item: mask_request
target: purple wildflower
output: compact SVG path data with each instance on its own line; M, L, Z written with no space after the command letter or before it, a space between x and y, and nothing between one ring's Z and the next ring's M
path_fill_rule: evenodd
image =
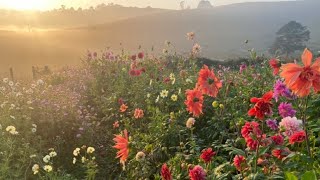
M246 64L241 64L240 67L240 71L239 69L240 74L247 68Z
M274 85L274 90L273 97L277 102L279 98L280 97L282 96L287 98L289 99L292 99L293 97L292 93L290 91L281 80L277 80L275 84Z
M273 130L277 130L278 128L277 121L275 120L269 119L265 121L267 122L266 123L269 128Z
M278 107L278 109L280 116L284 118L290 116L290 117L294 117L296 112L292 107L292 105L293 104L289 103L282 102Z
M92 54L89 50L87 53L87 57L90 61L92 58Z
M97 52L94 52L93 55L94 58L97 58Z

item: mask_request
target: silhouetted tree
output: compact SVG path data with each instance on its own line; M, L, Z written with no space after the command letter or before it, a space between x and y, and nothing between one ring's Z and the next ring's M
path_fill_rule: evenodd
M183 10L185 9L185 1L181 1L180 4L180 9Z
M276 35L277 35L276 39L272 46L270 47L269 51L272 55L273 54L279 53L288 55L289 54L294 52L297 50L301 50L305 48L306 46L305 44L309 41L310 37L310 32L306 27L295 21L290 21L289 23L280 28Z

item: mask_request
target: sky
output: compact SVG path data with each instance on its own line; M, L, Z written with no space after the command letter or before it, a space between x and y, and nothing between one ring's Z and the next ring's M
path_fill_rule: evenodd
M76 8L81 7L86 8L92 6L96 6L97 4L106 3L104 4L113 3L118 4L126 6L132 6L143 7L150 6L156 8L175 9L179 9L179 5L182 0L0 0L0 8L23 9L23 10L28 9L47 10L61 7L61 5L65 5L67 7L72 7ZM278 0L208 0L215 6L225 5L228 4L246 2L255 2L280 1ZM196 7L200 0L184 0L186 4L192 8Z

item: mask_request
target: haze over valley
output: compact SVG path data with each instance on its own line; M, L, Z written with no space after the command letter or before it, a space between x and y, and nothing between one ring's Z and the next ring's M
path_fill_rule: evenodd
M87 50L100 52L109 48L114 51L121 49L135 53L140 45L148 53L161 53L166 40L170 41L174 46L173 50L182 53L187 53L192 47L192 43L187 41L186 33L192 31L196 32L196 40L201 46L201 56L213 59L228 59L240 56L246 56L248 49L255 48L258 53L266 53L274 41L278 30L285 24L292 20L296 21L307 27L311 32L308 47L316 51L320 50L320 29L318 7L320 7L320 2L313 0L304 1L272 2L259 2L243 3L221 6L205 9L169 10L162 9L125 7L117 5L101 6L94 9L66 9L62 8L55 10L41 12L35 11L24 12L4 10L0 11L0 27L1 69L7 71L10 66L19 72L23 72L28 66L37 65L47 65L51 67L58 67L79 64L81 58L85 57ZM155 51L150 52L153 46ZM248 39L248 44L244 43Z

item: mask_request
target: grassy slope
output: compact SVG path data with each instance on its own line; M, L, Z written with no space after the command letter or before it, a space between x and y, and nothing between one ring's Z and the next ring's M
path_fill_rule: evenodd
M0 66L1 70L7 70L9 66L14 66L17 71L22 71L26 69L29 73L32 65L36 64L54 66L65 65L73 65L78 63L81 56L85 54L87 49L103 49L110 46L114 49L119 49L119 43L122 42L124 49L135 51L140 44L145 50L149 50L153 44L158 52L162 49L164 40L169 40L174 43L176 49L181 52L187 52L192 45L185 39L185 33L191 31L195 31L199 42L202 46L202 51L203 55L211 58L220 58L222 59L246 54L246 50L253 46L261 52L265 52L274 39L275 33L281 26L291 20L297 20L310 28L312 35L310 46L316 46L320 47L320 25L318 21L320 15L316 12L320 6L320 2L316 1L310 1L309 3L299 2L255 3L246 3L217 7L211 10L167 11L164 13L156 13L108 23L87 27L41 32L27 32L21 33L6 31L0 31L0 49L1 57ZM247 48L243 43L247 38L250 42Z

